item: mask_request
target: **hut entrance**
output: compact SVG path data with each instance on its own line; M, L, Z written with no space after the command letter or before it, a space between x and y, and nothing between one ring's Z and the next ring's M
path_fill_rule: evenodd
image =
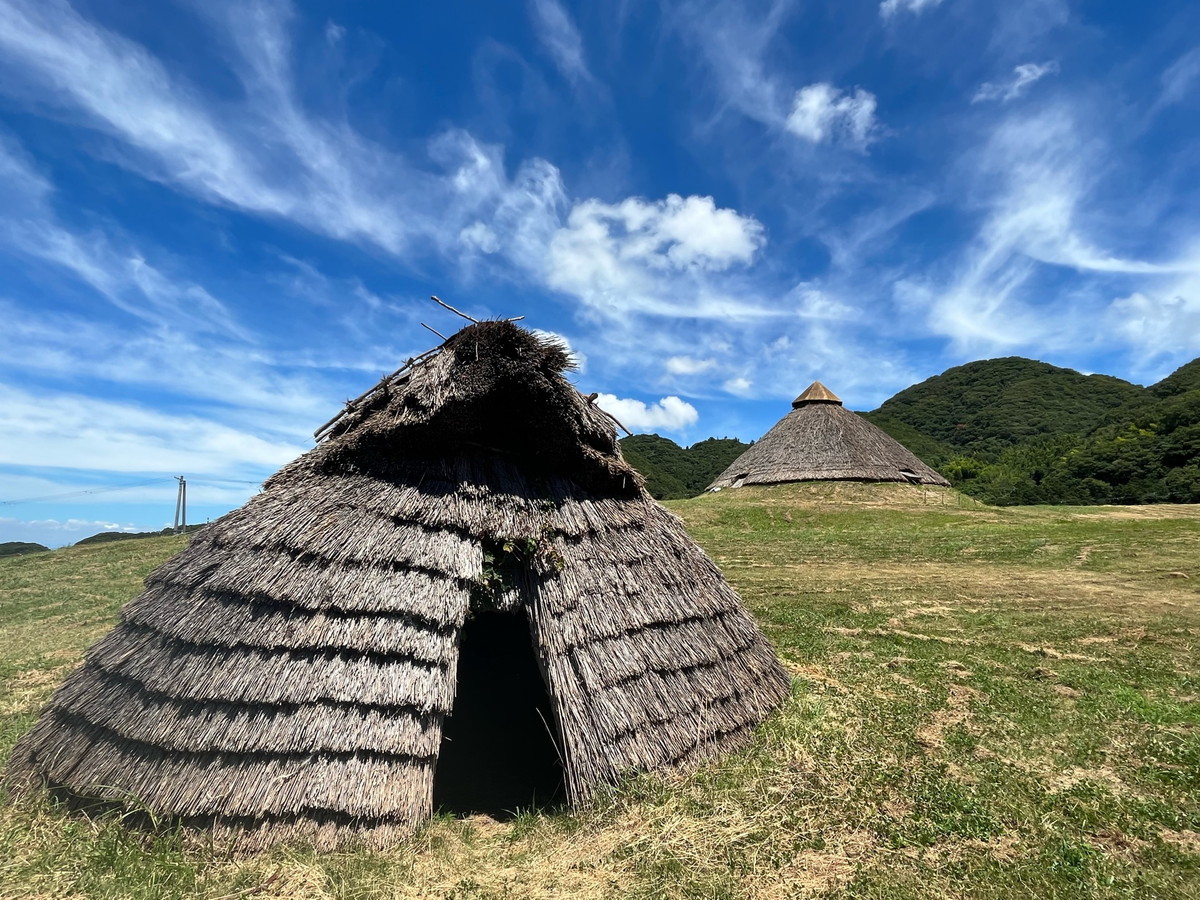
M477 614L464 625L459 652L456 697L451 715L446 718L434 782L433 802L435 810L458 814L485 813L499 818L512 816L517 810L561 804L565 799L564 778L557 743L557 725L546 686L536 659L525 612L487 611Z

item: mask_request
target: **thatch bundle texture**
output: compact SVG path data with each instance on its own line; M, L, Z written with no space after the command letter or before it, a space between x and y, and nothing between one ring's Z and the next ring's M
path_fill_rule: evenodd
M917 484L948 486L949 482L896 440L864 418L844 408L839 398L818 381L805 390L793 403L793 409L714 480L707 490L739 487L746 485L809 481L907 482Z
M489 801L471 800L470 782L529 776L577 805L625 772L686 765L743 745L755 726L789 693L788 679L774 653L712 561L687 536L679 520L652 500L619 451L612 421L563 378L571 360L562 347L506 321L472 324L353 403L328 428L323 442L273 475L260 494L200 532L187 549L149 575L144 592L123 608L118 626L91 648L14 750L7 778L18 791L40 783L77 802L105 802L196 825L232 831L243 846L261 846L298 833L326 847L352 836L387 845L430 816L439 780L447 803L485 809ZM536 757L555 770L549 781L528 762ZM439 772L446 737L458 743Z

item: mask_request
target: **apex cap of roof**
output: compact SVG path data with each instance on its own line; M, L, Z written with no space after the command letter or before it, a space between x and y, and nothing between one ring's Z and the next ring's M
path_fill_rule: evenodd
M792 406L795 408L807 403L819 402L824 403L834 403L841 406L842 401L831 391L819 381L814 381L808 388L793 401Z

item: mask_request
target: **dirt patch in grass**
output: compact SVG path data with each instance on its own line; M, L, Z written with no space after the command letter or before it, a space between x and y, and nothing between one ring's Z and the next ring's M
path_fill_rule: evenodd
M827 843L823 849L803 850L796 853L790 862L759 882L751 896L758 900L791 900L798 897L820 895L840 887L850 880L862 864L871 858L878 848L878 840L867 832L852 832Z
M951 728L965 725L971 718L971 706L973 702L986 700L986 695L975 689L959 683L951 683L948 687L947 703L945 707L935 712L931 720L916 729L915 736L920 745L931 750L944 749L946 732Z
M630 841L641 833L638 822L628 819L605 829L581 831L558 840L547 841L541 832L523 837L512 824L496 822L486 816L475 816L457 823L436 823L419 836L410 868L399 877L389 880L387 896L403 900L421 900L432 897L526 897L536 900L559 897L602 898L625 895L631 876L619 857Z
M785 657L782 660L784 667L793 677L816 683L840 693L847 693L848 687L820 666L801 664Z
M1050 646L1042 646L1026 643L1017 642L1012 645L1016 648L1035 655L1051 659L1090 662L1103 662L1104 658L1058 650Z
M1200 506L1193 504L1153 504L1140 506L1114 506L1096 507L1095 511L1075 512L1073 517L1081 519L1131 520L1152 520L1194 518L1200 518Z
M929 641L952 645L971 644L975 642L967 639L938 635L931 635L899 629L867 628L859 628L839 626L827 626L822 629L828 633L846 636L899 637L922 641Z
M1063 793L1083 783L1093 783L1104 787L1114 794L1120 796L1129 796L1135 793L1129 785L1108 765L1095 768L1074 767L1053 777L1049 783L1052 793Z
M1163 841L1189 853L1200 855L1200 833L1189 830L1178 831L1167 829L1159 830L1159 836Z

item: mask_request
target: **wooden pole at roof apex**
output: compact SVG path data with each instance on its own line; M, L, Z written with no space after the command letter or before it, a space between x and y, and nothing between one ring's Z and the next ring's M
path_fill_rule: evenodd
M480 321L472 317L451 306L443 301L435 295L431 295L431 299L448 310L478 325Z
M433 333L444 341L448 339L443 335L435 329L423 322L419 322L420 325Z

